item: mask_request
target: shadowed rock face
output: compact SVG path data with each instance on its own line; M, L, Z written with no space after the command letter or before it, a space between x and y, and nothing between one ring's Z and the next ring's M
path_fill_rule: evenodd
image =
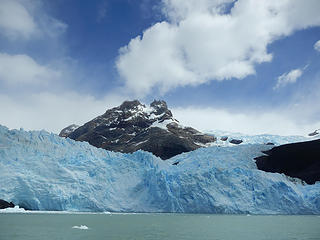
M10 203L4 200L0 199L0 209L10 208L14 208L15 205L11 202Z
M263 156L256 158L256 162L258 169L269 172L274 172L283 173L289 176L299 178L309 184L313 184L317 181L320 181L320 140L313 140L315 141L302 142L284 145L272 148L271 150L264 152L268 156Z
M108 110L102 115L66 134L60 134L60 136L68 137L78 141L86 141L97 147L119 152L130 153L140 149L151 152L155 155L165 160L181 153L191 151L215 141L215 137L203 134L196 130L190 127L182 127L177 120L173 118L172 112L169 110L165 101L153 101L148 107L142 104L137 100L132 101L126 101L119 106Z
M243 141L239 139L233 139L229 141L229 142L233 144L237 144L237 145L242 143Z
M310 137L315 136L319 135L320 129L318 129L313 132L308 134L308 136L312 136Z

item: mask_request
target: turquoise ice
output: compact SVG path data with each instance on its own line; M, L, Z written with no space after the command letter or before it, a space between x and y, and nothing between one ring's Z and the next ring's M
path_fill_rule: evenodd
M247 143L236 146L214 146L179 155L167 161L163 161L149 153L141 151L130 154L117 153L96 148L84 142L78 142L43 131L10 130L0 125L0 198L30 209L41 210L94 211L129 212L176 212L199 213L240 213L263 214L320 214L320 182L313 185L307 185L296 179L289 178L281 174L264 172L257 169L253 158L260 155L262 150L266 150L272 147L262 144ZM280 142L280 136L273 136L275 142ZM268 140L273 137L268 136Z

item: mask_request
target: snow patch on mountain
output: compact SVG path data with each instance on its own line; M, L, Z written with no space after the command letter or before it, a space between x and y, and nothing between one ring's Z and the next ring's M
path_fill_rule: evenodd
M78 127L79 129L79 126L75 124L71 124L73 125L70 125L62 130L61 131L59 135L62 137L66 137L76 130Z

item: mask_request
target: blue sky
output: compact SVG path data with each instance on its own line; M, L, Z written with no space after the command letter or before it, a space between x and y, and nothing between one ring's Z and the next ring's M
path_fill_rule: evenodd
M319 14L320 4L317 0L256 1L244 0L165 0L161 1L147 0L79 0L0 0L0 106L2 110L0 124L13 128L44 129L55 132L72 123L81 124L104 112L107 108L119 105L123 100L138 99L147 104L155 98L166 100L176 117L184 124L193 126L202 130L212 130L217 129L249 133L298 134L305 134L320 127L320 18Z

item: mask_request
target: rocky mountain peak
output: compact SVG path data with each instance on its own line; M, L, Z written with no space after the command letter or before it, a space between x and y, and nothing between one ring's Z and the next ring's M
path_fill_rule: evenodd
M167 103L165 101L161 100L154 100L151 104L150 102L150 107L154 108L157 112L158 111L164 112L168 110Z
M132 100L134 101L124 101L118 108L123 111L133 110L138 108L140 106L145 106L142 104L137 100Z
M95 146L114 151L125 152L133 152L140 149L151 152L162 159L166 159L178 154L194 150L200 147L205 146L215 141L214 136L205 135L190 127L185 127L179 124L177 120L173 118L172 112L169 110L166 102L161 100L154 100L148 107L137 100L123 102L120 106L107 110L103 115L99 116L73 131L68 134L60 134L60 136L67 137L80 141L86 141Z

